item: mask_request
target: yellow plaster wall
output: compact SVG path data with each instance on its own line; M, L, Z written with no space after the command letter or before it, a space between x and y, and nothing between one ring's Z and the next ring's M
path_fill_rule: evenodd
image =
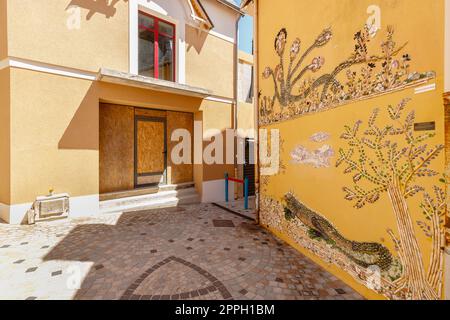
M0 203L6 204L10 204L10 138L11 140L10 131L10 87L9 83L10 75L10 68L6 69L0 70Z
M2 4L7 1L9 19L8 30L9 38L14 40L9 43L9 52L10 56L28 59L51 64L93 71L97 71L101 66L121 71L128 71L128 2L121 0L116 3L114 11L106 8L104 4L88 0L59 0L55 1L41 0L2 0ZM72 16L67 10L71 4L79 5L81 9L80 29L69 29L67 25L69 20ZM91 9L97 12L88 19L88 15ZM102 12L112 15L107 18Z
M233 98L234 74L234 44L225 40L219 38L213 35L208 34L192 27L186 25L186 83L190 85L211 89L215 95L229 98Z
M291 190L307 205L327 218L346 238L357 241L371 241L383 244L395 255L394 247L386 231L387 227L396 230L396 225L387 193L375 204L356 210L351 202L344 200L343 186L353 186L351 175L343 175L344 168L335 169L336 156L332 158L330 167L317 169L306 165L295 165L291 163L290 152L299 144L313 149L319 145L308 140L312 134L323 131L331 133L331 139L324 143L331 145L336 153L341 147L347 150L348 146L340 137L346 125L352 125L358 120L363 120L365 124L375 106L382 109L380 123L387 123L386 108L389 104L397 104L403 98L413 98L406 110L416 110L416 122L436 121L436 136L427 142L429 146L444 143L444 117L442 99L444 84L443 64L444 60L444 1L401 0L395 1L381 0L382 29L371 45L379 52L379 46L388 25L395 26L395 41L399 44L409 42L405 50L412 56L411 71L436 71L436 90L416 95L412 88L366 100L352 103L330 110L271 125L266 128L279 128L282 141L281 161L286 167L285 171L270 178L270 182L261 195L279 200ZM288 33L287 52L296 36L301 39L301 53L310 45L323 29L332 26L334 33L333 38L329 44L308 56L306 63L319 55L325 57L326 62L319 75L329 72L353 52L354 45L353 34L362 28L368 17L366 8L374 2L367 0L328 0L306 1L286 0L281 2L258 1L258 29L259 71L263 71L266 66L275 67L280 61L274 50L274 39L281 28L286 28ZM291 238L272 229L278 235L346 282L368 298L381 299L381 296L357 283L350 275L338 267L323 261L309 251L301 247ZM416 225L415 229L426 268L429 263L431 242ZM424 219L418 204L422 197L420 195L407 201L414 221ZM259 83L263 95L273 95L273 80L264 80L260 74ZM439 177L421 179L421 185L431 192ZM444 157L442 153L432 164L431 168L441 173L444 168Z
M50 187L54 188L55 192L67 192L72 196L76 196L98 194L98 108L95 104L95 99L86 96L92 82L15 69L11 70L11 130L12 134L11 145L11 203L16 204L31 202L38 196L47 194ZM82 123L83 129L72 132L76 127L80 128ZM78 108L87 105L92 108Z
M8 56L7 29L7 4L6 0L1 0L0 3L0 61L7 57Z
M250 103L239 102L238 105L237 111L238 123L238 129L248 130L251 129L255 129L255 108L254 104Z
M210 144L210 136L207 130L216 129L221 131L223 142L223 153L224 157L223 164L211 164L213 165L203 164L203 181L207 181L223 179L226 172L234 174L234 164L226 164L226 129L230 129L233 125L232 120L232 105L224 103L211 101L204 101L201 108L203 115L203 135L205 140L203 146L205 147Z
M203 121L204 131L214 127L224 132L226 128L232 128L232 105L198 99L105 83L93 83L88 81L17 69L12 69L12 120L11 129L14 133L12 141L12 166L11 170L12 190L12 204L18 204L33 201L37 195L47 194L49 188L54 188L56 192L68 192L72 196L98 194L99 190L98 107L100 101L109 103L195 113L195 119ZM194 169L194 179L201 191L200 181L221 179L225 171L233 172L233 165L196 165ZM71 94L66 94L69 87Z
M199 195L202 195L203 191L203 164L195 163L194 162L193 173L193 177L195 185L196 190ZM199 128L196 128L196 122L202 122L203 120L203 111L199 111L194 113L194 133L195 135L195 130L199 130L198 134L201 138L203 135L203 126L199 126ZM196 150L195 144L196 136L194 136L194 143L193 147L194 147L193 155L195 156Z
M450 92L450 0L445 0L445 88L446 92Z
M11 203L19 204L33 201L37 195L47 194L49 188L54 188L55 192L67 192L72 196L99 194L99 101L104 102L141 107L188 112L196 112L200 109L201 99L186 97L112 84L100 83L18 69L11 69L11 132L13 132L11 143Z

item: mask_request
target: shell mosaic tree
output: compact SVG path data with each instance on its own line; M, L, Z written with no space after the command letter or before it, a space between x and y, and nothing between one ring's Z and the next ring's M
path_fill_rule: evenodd
M414 130L415 112L411 111L403 118L402 116L409 100L404 98L397 106L391 106L387 108L390 124L378 127L377 122L380 112L379 108L374 110L367 123L367 128L362 130L363 121L358 121L352 126L345 126L345 130L341 137L349 146L347 150L340 149L336 167L345 166L344 174L353 174L354 187L344 187L345 199L355 203L355 207L359 209L376 202L386 193L392 206L397 228L396 232L387 230L394 243L403 269L402 276L392 283L392 289L396 297L408 299L439 299L441 295L443 255L442 251L444 234L442 224L446 209L444 192L439 186L434 187L434 198L427 193L419 183L421 178L437 176L439 173L430 168L432 161L436 159L443 149L443 145L429 146L424 142L435 135L430 133L420 134L415 134ZM421 193L424 197L421 209L427 222L419 221L418 225L431 240L432 244L429 268L425 270L422 252L418 242L412 216L409 209L407 199Z

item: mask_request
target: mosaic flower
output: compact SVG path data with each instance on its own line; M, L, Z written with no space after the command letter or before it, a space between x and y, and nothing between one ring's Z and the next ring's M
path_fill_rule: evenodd
M315 142L323 142L329 139L330 139L331 135L329 133L323 132L319 132L314 134L310 137L310 141Z
M393 60L391 64L391 67L395 69L399 68L400 64L398 60Z
M312 72L316 72L321 69L325 62L325 58L320 56L313 59L311 64L310 64L309 68Z
M264 79L268 79L271 75L272 73L272 69L270 67L266 67L264 70L263 74L262 74Z
M282 56L284 53L285 48L287 40L287 30L284 28L280 30L275 40L275 50L278 54L278 55Z
M315 45L319 47L326 45L332 38L332 32L330 28L323 30L322 32L316 40Z
M293 43L291 47L290 54L291 61L293 61L297 56L300 50L301 42L302 41L298 38L296 38Z
M282 81L283 79L283 71L281 65L277 65L276 69L275 70L275 76L278 81Z

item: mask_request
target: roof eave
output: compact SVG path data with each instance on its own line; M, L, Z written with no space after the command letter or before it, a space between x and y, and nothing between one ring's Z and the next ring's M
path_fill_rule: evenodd
M122 85L152 90L186 96L199 98L203 99L207 97L211 96L212 92L206 89L191 86L174 82L157 79L152 78L128 73L105 68L101 68L97 75L97 81Z
M228 7L241 15L245 15L245 11L244 13L239 6L233 3L229 2L225 0L216 0L220 3Z

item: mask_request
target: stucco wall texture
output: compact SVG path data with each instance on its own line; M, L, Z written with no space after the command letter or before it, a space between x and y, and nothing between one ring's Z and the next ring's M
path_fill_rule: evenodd
M10 204L10 146L11 142L10 127L10 69L5 69L0 71L0 178L0 202L6 204Z
M0 61L7 57L8 56L7 29L7 4L6 0L2 0L1 2L0 0Z

